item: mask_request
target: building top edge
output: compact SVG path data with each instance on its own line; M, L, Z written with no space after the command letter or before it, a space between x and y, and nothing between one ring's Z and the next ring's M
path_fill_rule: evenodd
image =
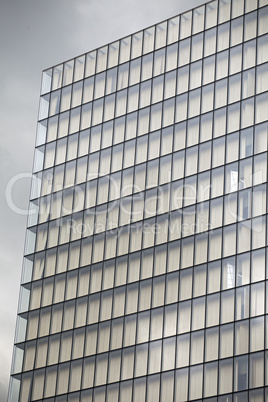
M134 32L129 33L129 34L122 37L120 37L95 48L91 49L86 52L79 54L55 64L47 67L42 70L42 73L46 72L56 67L82 57L87 55L87 54L96 52L101 49L107 46L107 47L117 42L139 34L139 33L150 29L169 21L176 18L183 16L183 15L198 9L206 6L213 3L220 3L218 2L222 0L212 0L208 1L205 1L201 4L195 7L191 8L188 9L178 14L176 14L168 18L166 18L153 24L140 29ZM229 0L230 4L233 0Z

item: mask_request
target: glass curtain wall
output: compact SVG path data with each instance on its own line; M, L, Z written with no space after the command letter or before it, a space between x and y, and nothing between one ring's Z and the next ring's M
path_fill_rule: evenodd
M260 402L268 399L268 314L267 187L268 110L268 6L266 0L216 0L52 68L43 72L32 186L9 396L9 402L41 401L60 402L178 402L198 400L226 402Z

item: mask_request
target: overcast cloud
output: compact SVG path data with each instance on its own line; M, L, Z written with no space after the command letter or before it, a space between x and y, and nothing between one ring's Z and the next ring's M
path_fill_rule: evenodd
M0 378L0 402L6 401L14 336L16 316L26 223L26 217L13 212L7 204L5 198L5 190L12 177L19 173L31 173L34 148L41 75L41 71L51 66L86 52L180 13L204 2L200 0L56 0L2 0L0 7L0 46L1 54L0 77L0 175L2 194L0 201L1 214L0 261L1 278L0 285L0 358L1 365ZM17 207L27 210L29 195L30 179L22 179L14 186L12 198Z

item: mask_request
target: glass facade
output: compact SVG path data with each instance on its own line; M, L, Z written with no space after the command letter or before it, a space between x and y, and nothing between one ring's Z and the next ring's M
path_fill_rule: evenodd
M57 66L43 72L33 176L9 398L9 402L43 401L54 402L177 402L200 400L227 402L259 402L268 400L268 246L267 227L268 72L268 0L216 0Z

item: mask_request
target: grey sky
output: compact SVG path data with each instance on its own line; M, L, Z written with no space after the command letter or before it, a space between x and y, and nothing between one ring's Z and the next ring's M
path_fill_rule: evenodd
M0 6L0 48L1 52L0 75L0 177L2 193L0 200L1 215L0 260L1 279L0 284L0 358L1 365L0 378L0 402L6 402L14 335L26 223L26 216L15 213L7 204L5 197L6 186L15 175L22 173L31 173L34 148L40 87L41 73L44 69L156 23L203 3L203 0L61 0L2 0ZM13 189L12 198L17 207L27 209L29 196L30 178L18 181Z

